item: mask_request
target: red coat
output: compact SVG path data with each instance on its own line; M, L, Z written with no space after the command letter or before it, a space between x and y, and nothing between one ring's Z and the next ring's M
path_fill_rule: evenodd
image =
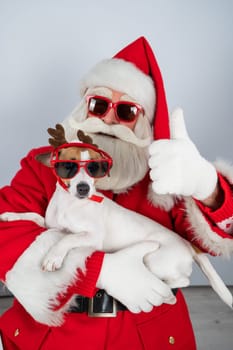
M0 328L5 349L10 350L16 349L29 350L61 350L65 348L85 350L120 349L165 349L170 349L173 342L173 349L194 350L195 344L191 325L187 309L181 293L177 294L177 303L173 306L165 304L155 308L149 313L132 314L128 311L118 312L117 318L91 318L85 314L71 313L66 315L65 322L59 327L51 327L35 321L30 315L31 311L28 302L32 297L32 308L46 307L41 301L45 296L51 303L51 297L59 295L55 309L59 311L73 292L90 297L96 292L95 284L102 264L103 253L99 252L94 253L88 260L85 273L79 273L79 279L77 283L77 271L70 277L66 277L65 282L58 280L51 282L53 273L45 277L45 283L53 284L53 289L51 293L42 285L41 291L33 285L37 280L37 272L34 268L33 262L37 258L32 254L40 255L36 245L46 242L47 237L42 228L33 223L26 221L17 222L0 222L0 278L8 287L12 285L13 292L20 303L16 299L13 306L0 318ZM191 200L180 200L167 211L154 205L145 198L148 192L149 178L147 177L127 193L118 195L113 198L120 204L132 210L139 212L176 231L183 236L190 240L195 240L196 244L204 250L217 254L226 251L226 246L232 247L231 237L215 224L233 215L233 204L230 185L224 177L219 176L219 180L225 195L225 200L221 208L214 212ZM21 163L22 168L13 180L11 185L2 189L0 195L0 213L8 211L19 212L32 211L44 215L49 201L55 188L55 178L50 169L38 163L34 158L36 154L42 151L50 151L49 147L32 151ZM206 233L207 238L201 236L198 232L198 221ZM218 237L218 246L214 242L213 237ZM104 193L111 197L112 193Z

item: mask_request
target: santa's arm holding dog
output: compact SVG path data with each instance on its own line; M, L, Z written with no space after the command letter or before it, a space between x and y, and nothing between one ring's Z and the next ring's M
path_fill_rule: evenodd
M53 272L42 271L41 262L48 249L65 234L56 229L44 229L32 222L19 220L12 222L0 222L0 277L16 298L13 306L0 318L0 327L4 349L10 350L17 349L63 349L65 345L72 350L79 343L79 349L168 349L172 342L179 345L177 349L196 350L194 337L186 305L181 292L174 289L188 285L191 272L191 261L185 261L183 256L176 257L176 246L171 256L160 257L158 253L159 247L153 242L142 242L112 253L94 252L87 248L71 251L60 270ZM233 250L233 198L232 193L233 169L224 162L214 165L203 158L189 137L186 129L182 110L178 109L170 116L170 126L162 78L153 52L143 36L119 52L113 59L105 60L96 65L84 78L81 85L81 102L63 123L68 141L74 141L78 128L90 135L95 143L113 157L113 167L109 177L97 181L98 190L122 206L142 214L175 231L202 251L215 255L229 256ZM21 168L9 186L2 188L0 194L0 214L7 212L35 212L43 216L54 191L56 180L52 171L35 160L39 153L52 151L50 146L30 151L21 163ZM179 279L172 286L156 277L161 265L172 263L173 259L180 262ZM96 316L92 306L91 312L78 306L67 308L68 303L77 296L83 304L98 301ZM104 317L102 297L107 298L117 308L114 317ZM102 293L91 299L100 288Z

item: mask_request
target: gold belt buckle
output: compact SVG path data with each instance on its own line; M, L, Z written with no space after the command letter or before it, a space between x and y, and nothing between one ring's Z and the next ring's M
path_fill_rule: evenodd
M93 311L94 307L94 298L90 298L88 302L88 316L91 317L116 317L117 315L117 303L115 299L113 297L113 311L111 312L95 312Z

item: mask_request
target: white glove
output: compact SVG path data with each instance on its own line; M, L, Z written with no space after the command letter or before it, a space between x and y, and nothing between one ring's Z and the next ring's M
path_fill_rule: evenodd
M159 247L158 243L150 241L142 242L121 250L117 252L105 255L99 278L97 282L97 287L106 290L106 292L118 300L128 308L132 313L138 313L142 311L146 312L150 312L154 306L158 306L163 303L174 304L176 299L169 287L157 277L152 274L146 267L143 262L143 257L150 252L154 251Z
M211 163L210 163L201 156L196 147L190 139L186 130L182 109L176 109L172 114L170 122L171 139L154 141L149 148L150 160L149 158L150 175L152 182L153 180L152 187L155 193L160 194L171 194L187 196L192 196L199 200L203 200L210 196L213 193L217 183L217 174L215 169Z
M187 287L190 283L190 277L192 272L192 268L194 251L190 243L185 240L177 235L173 237L167 237L165 242L161 242L159 249L153 252L148 253L144 258L144 262L148 269L160 279L164 281L170 288L178 288ZM166 236L166 233L163 234Z

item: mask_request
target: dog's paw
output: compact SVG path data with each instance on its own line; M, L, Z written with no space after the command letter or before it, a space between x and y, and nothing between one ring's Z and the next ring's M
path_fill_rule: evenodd
M42 264L42 269L43 271L47 271L52 272L60 269L62 265L63 261L64 260L60 258L62 257L57 256L59 257L53 258L45 258L45 259Z
M53 248L45 257L42 263L42 267L41 265L43 271L47 271L52 272L60 269L63 263L64 257L64 255L59 254L55 252L53 252Z

